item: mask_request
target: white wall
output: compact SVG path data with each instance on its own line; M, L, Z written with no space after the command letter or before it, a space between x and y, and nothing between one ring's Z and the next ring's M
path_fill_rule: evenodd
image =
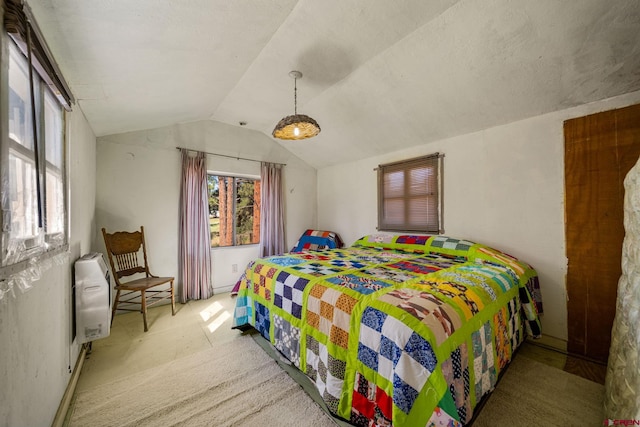
M68 260L45 271L40 279L32 284L32 288L23 294L16 290L15 298L7 295L0 303L0 426L46 426L51 425L71 375L81 347L76 342L72 343L71 278L72 264L81 255L90 250L94 226L95 192L96 139L81 110L76 106L74 112L67 115L68 159L68 185L70 189L69 211L70 231Z
M373 169L381 164L436 152L444 152L444 222L445 234L486 244L511 254L533 265L539 273L545 313L542 319L543 333L563 340L567 340L567 319L565 277L567 270L564 229L564 149L563 120L634 104L640 101L640 91L608 100L565 110L469 134L346 164L324 168L318 171L318 228L337 231L348 245L361 236L376 232L377 214L376 173Z
M144 224L150 265L154 274L178 277L178 215L181 167L180 153L176 146L245 158L288 164L284 169L285 217L287 244L290 248L305 229L315 227L317 223L316 194L316 171L270 138L259 132L211 121L200 121L155 129L108 136L98 138L98 149L96 219L97 223L96 250L104 251L100 228L105 227L108 231L132 230ZM258 258L258 245L249 245L244 247L212 249L212 282L216 293L230 290L249 261ZM256 176L260 175L259 163L208 155L207 164L209 171ZM234 272L234 263L238 271Z

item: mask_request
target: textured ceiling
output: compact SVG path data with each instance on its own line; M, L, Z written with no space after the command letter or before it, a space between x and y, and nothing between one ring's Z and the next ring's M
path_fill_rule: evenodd
M298 112L312 116L322 126L322 134L310 140L277 142L310 164L318 168L388 152L606 98L640 89L640 1L636 0L461 0L348 0L27 0L72 90L97 136L208 119L236 125L241 121L271 138L271 131L280 118L293 113L293 81L287 73L298 69L305 75L298 83Z

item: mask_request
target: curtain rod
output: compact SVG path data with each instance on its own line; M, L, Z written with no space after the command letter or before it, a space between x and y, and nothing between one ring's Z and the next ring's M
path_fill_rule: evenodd
M263 163L264 161L247 158L240 157L221 154L191 149L184 147L176 147L177 150L185 149L189 151L195 152L199 152L199 151L209 155L224 157L239 160L251 161L254 162ZM273 162L265 162L283 166L287 166L286 165L285 163Z

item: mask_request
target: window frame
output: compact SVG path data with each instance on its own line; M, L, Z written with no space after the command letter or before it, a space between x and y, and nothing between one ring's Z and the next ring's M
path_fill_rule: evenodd
M18 66L29 68L28 57L16 41L3 31L0 40L2 51L2 67L0 83L3 95L0 105L1 120L6 131L2 133L3 146L0 158L0 175L2 179L0 185L3 214L0 218L0 225L2 232L0 267L1 276L14 274L27 268L34 257L49 258L67 250L69 233L68 211L67 142L66 128L67 124L66 108L44 79L35 70L31 73L34 81L35 118L32 117L31 100L25 108L30 119L27 125L30 129L26 136L27 142L17 140L9 131L9 97L11 86L9 68L9 63L18 57ZM12 235L12 218L13 214L10 204L11 188L17 180L13 173L10 163L11 156L25 157L35 170L34 189L27 197L36 203L35 218L30 225L36 230L35 235ZM55 171L54 183L61 193L56 200L55 214L58 219L56 230L52 233L47 222L47 215L51 213L47 205L47 179L51 170ZM53 143L56 160L61 164L55 166L50 161L47 148L51 149ZM32 119L36 121L37 145L35 142ZM48 119L44 110L54 108ZM52 125L51 116L56 120Z
M254 181L254 186L256 182L261 184L261 177L256 175L240 174L216 171L207 171L207 182L209 182L209 176L215 176L219 178L232 178L234 184L232 185L233 191L232 198L233 202L232 211L233 218L232 231L232 240L233 244L223 246L219 245L215 246L211 245L211 249L213 249L247 247L253 245L259 245L260 241L260 234L259 232L256 239L254 236L254 241L250 243L237 243L237 190L238 186L236 180L241 179ZM210 196L209 190L207 185L207 196ZM210 234L210 241L212 240L212 236ZM219 213L218 217L220 218L221 214ZM260 206L258 206L258 210L260 210Z
M432 154L380 165L376 168L377 172L378 223L377 227L378 231L433 233L444 234L444 223L443 219L444 213L443 194L444 186L443 182L444 154L439 153ZM424 176L419 176L426 180L425 192L410 194L410 185L412 181L406 178L411 170L424 169L435 169L432 174L425 172ZM402 203L402 208L395 213L402 213L403 219L399 222L390 220L388 209L385 209L386 202L393 198ZM400 191L399 187L395 188L396 192L401 191L394 195L390 195L391 190L385 186L385 177L401 171L403 180ZM419 225L410 221L409 213L421 208L418 199L426 199L424 225ZM428 203L428 197L436 197L435 203Z

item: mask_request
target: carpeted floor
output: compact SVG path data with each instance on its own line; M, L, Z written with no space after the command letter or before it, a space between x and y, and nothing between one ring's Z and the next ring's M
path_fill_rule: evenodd
M308 394L248 335L237 338L222 346L199 352L77 393L70 419L71 426L235 426L335 426L336 422L324 413ZM474 427L495 426L535 426L602 425L601 405L604 386L521 356L517 356L475 422Z
M510 366L473 424L474 427L503 426L533 427L544 426L601 426L604 420L603 411L604 386L597 383L535 361L517 354Z
M336 426L331 417L324 413L291 377L248 336L240 336L227 344L200 352L148 369L127 377L89 389L77 393L69 422L69 426L134 426L138 427L177 426L296 426Z

